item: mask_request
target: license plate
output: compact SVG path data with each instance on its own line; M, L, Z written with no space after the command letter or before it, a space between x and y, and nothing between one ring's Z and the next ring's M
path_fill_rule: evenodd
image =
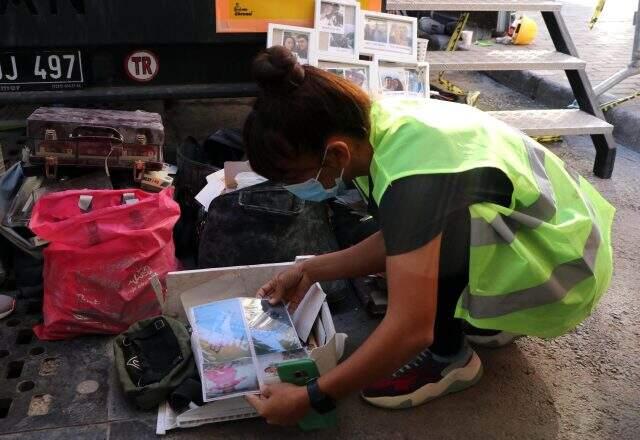
M0 92L10 92L34 90L57 90L82 88L84 81L81 52L77 50L56 50L52 51L0 52Z

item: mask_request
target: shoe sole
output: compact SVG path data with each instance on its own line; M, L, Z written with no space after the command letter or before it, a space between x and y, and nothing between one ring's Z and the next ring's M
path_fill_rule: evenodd
M2 319L8 316L15 311L15 300L14 298L11 309L7 311L0 313L0 319Z
M500 348L508 345L512 343L517 339L524 336L506 332L502 332L495 335L488 336L474 335L467 335L466 337L468 341L474 345L487 348Z
M438 397L463 390L472 386L480 380L483 374L483 368L479 356L474 352L470 361L465 367L453 370L437 383L432 383L425 385L412 393L398 396L374 397L367 397L362 395L363 399L375 406L390 409L401 409L413 407L423 404Z

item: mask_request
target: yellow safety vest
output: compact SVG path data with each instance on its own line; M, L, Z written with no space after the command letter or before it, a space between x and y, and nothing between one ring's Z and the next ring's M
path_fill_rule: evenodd
M395 180L412 175L462 172L481 167L497 167L511 180L514 190L509 208L488 202L470 205L471 236L469 285L459 299L455 315L478 327L544 337L554 337L571 330L590 314L610 283L612 272L611 228L615 209L583 178L571 173L557 156L523 134L473 107L453 103L402 98L387 98L374 103L371 112L371 142L374 152L370 170L373 186L373 198L378 206L388 186ZM367 178L359 177L356 182L367 193Z

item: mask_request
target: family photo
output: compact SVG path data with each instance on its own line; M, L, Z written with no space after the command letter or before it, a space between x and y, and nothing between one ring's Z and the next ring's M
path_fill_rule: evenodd
M388 14L380 14L365 12L362 21L364 28L361 33L361 42L364 53L378 55L379 59L385 61L410 63L417 61L417 23L415 17L405 17Z
M411 33L411 26L406 23L391 23L390 27L389 38L389 44L408 48L412 48L413 40Z
M320 26L318 30L324 32L338 33L340 34L344 33L345 17L345 6L336 3L324 2L321 4L320 15Z
M354 49L355 41L355 32L351 32L343 34L331 33L329 41L329 50L334 49L347 49L350 51Z
M296 55L300 62L307 62L309 57L309 36L308 34L286 31L283 33L282 46L283 46L290 50Z
M404 92L408 90L407 81L407 75L404 69L392 68L381 68L379 73L381 90L384 92Z
M369 85L367 79L367 72L365 68L329 68L325 71L335 74L344 78L362 88L367 91L369 91Z
M367 18L365 23L364 36L365 41L387 44L389 39L388 30L388 25L387 21L378 19Z
M345 78L351 82L366 90L368 89L367 78L367 74L365 68L355 68L351 69L345 69Z

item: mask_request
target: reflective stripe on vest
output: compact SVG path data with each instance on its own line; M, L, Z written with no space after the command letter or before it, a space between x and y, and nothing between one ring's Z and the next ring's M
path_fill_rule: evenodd
M573 261L559 265L553 271L548 281L533 287L497 296L483 296L471 295L468 287L462 292L462 306L469 311L470 316L477 319L494 318L511 313L543 305L552 304L565 298L568 292L581 282L594 275L595 260L597 251L601 243L601 235L598 227L594 225L583 250L583 256Z
M535 180L540 190L539 198L531 205L518 212L514 212L508 217L498 216L490 223L478 218L472 219L471 230L471 246L477 246L504 243L511 243L515 237L516 231L520 224L533 229L552 218L556 212L556 202L551 183L544 167L545 157L546 152L527 136L524 140L525 146Z

